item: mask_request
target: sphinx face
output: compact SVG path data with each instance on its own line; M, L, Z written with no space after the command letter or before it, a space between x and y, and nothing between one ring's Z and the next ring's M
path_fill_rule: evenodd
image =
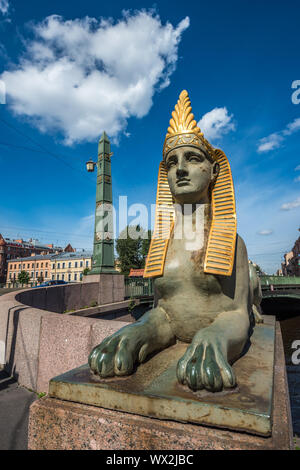
M184 204L205 203L209 202L209 188L211 183L216 179L219 169L217 163L212 162L204 147L202 149L189 146L182 146L170 151L166 159L166 165L168 172L168 180L171 192L176 202L180 204Z

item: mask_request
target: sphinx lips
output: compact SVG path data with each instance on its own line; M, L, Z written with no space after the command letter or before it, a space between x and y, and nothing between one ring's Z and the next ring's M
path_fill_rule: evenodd
M190 180L185 178L184 178L177 180L176 183L178 186L181 186L189 184Z

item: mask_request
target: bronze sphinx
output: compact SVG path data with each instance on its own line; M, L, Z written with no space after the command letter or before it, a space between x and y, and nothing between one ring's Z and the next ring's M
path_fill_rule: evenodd
M236 379L231 365L242 355L250 334L253 317L260 322L259 306L261 298L260 284L253 266L248 261L247 250L242 239L236 232L236 217L234 193L230 165L222 150L214 149L204 137L193 116L188 93L183 90L173 112L163 148L163 158L159 171L155 228L146 264L145 277L155 277L155 306L138 321L121 329L92 350L88 360L91 370L102 377L131 375L135 366L144 361L151 355L179 341L190 343L177 366L177 377L179 382L194 390L206 389L214 392L236 386ZM192 241L189 232L181 229L187 220L195 235Z

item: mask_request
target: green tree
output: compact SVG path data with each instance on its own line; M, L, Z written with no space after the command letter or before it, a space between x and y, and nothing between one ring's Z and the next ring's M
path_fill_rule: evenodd
M87 266L82 272L83 277L84 276L87 275L90 270Z
M23 286L24 284L28 284L30 280L30 276L28 272L24 271L21 271L18 275L18 282Z
M145 239L146 234L144 230L138 225L134 226L128 226L120 233L119 237L116 242L116 250L118 254L121 272L126 275L128 275L131 269L139 269L144 267L145 263L145 257L147 256L149 244L149 240Z
M264 275L264 273L260 266L258 264L254 264L254 266L258 275Z
M149 251L151 240L152 234L151 230L148 230L147 233L147 238L143 238L142 240L141 253L143 260L142 268L146 267L145 266L146 257L147 257Z

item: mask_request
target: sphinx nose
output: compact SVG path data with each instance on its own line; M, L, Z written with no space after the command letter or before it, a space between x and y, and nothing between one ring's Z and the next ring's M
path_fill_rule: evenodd
M188 173L186 169L182 166L181 166L177 168L176 173L177 178L183 178L181 177L187 176Z

